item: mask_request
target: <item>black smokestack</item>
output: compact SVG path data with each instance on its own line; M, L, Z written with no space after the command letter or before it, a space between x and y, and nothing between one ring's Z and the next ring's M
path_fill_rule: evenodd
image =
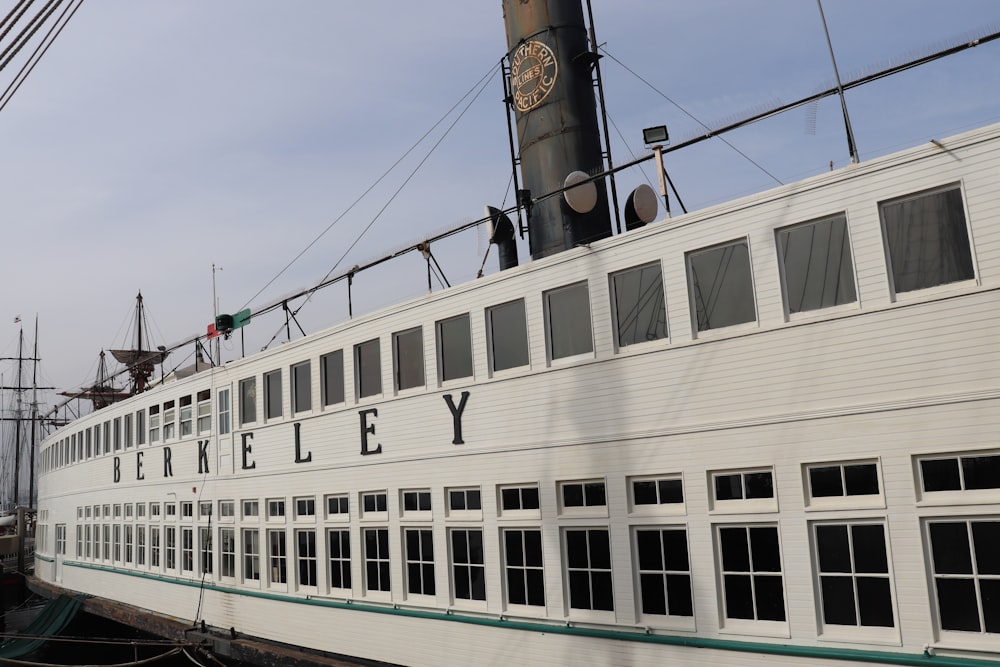
M568 175L579 170L592 175L604 171L592 67L593 57L589 50L583 10L580 0L503 0L511 73L510 87L516 120L523 186L535 198L562 188ZM561 195L536 203L528 213L529 243L532 257L536 259L611 235L611 225L605 182L596 180L596 202L590 210L581 213L570 207Z

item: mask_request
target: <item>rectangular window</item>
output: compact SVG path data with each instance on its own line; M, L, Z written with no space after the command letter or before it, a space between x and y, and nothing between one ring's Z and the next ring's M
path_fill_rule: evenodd
M473 376L472 343L470 321L470 317L467 313L436 322L437 344L437 349L439 364L439 377L442 382Z
M276 519L281 519L285 517L285 503L284 499L267 499L267 519L271 520Z
M149 407L149 439L150 443L155 443L159 442L160 434L160 424L159 405ZM100 449L99 442L99 429L95 427L95 437L98 441L95 448Z
M113 435L114 451L119 451L122 449L121 426L121 418L115 418L113 421Z
M177 514L177 508L176 503L165 503L165 513L168 518L175 518Z
M206 574L211 574L213 571L213 557L212 530L208 527L199 527L199 534L200 558L200 572Z
M539 497L539 491L536 485L528 486L512 486L500 487L500 502L502 513L524 511L531 511L536 513L540 510Z
M637 579L641 615L693 617L692 589L686 529L682 527L647 528L636 528L634 547L638 566Z
M265 414L265 419L274 419L282 417L282 382L280 370L276 370L264 374L264 392Z
M364 528L362 532L364 544L365 581L366 591L390 591L388 528Z
M856 294L850 243L848 238L846 216L840 215L813 222L805 223L777 230L777 242L786 308L790 314L819 309L856 302Z
M205 520L210 520L212 515L213 503L209 501L204 502L199 502L199 515L200 519Z
M111 526L108 524L102 524L102 552L104 560L111 560L111 551L110 547L111 543Z
M176 550L177 546L176 529L174 526L165 526L165 565L168 570L176 570Z
M256 421L256 378L247 378L239 381L240 400L240 404L239 408L241 425L252 423Z
M544 293L548 349L550 358L554 360L593 352L593 341L588 287L586 283L579 283Z
M134 562L134 527L130 524L126 524L124 528L124 552L125 556L124 561L126 563L130 563Z
M560 484L562 508L607 507L605 482L595 480L594 481L572 482L565 482Z
M285 530L267 530L268 542L268 554L270 573L270 583L275 584L283 584L287 583L287 556L285 534Z
M192 397L188 395L180 398L179 403L180 433L180 437L186 437L192 435L193 431L193 414Z
M326 496L327 518L348 518L349 514L349 500L347 494L339 494Z
M117 562L121 561L121 555L122 539L121 530L122 526L118 524L112 525L112 542L113 560Z
M146 444L145 411L141 410L135 413L136 435L136 444L139 445ZM88 459L90 456L89 450L90 448L90 444L89 429L88 432L87 444L88 450Z
M328 551L330 563L330 588L351 590L350 541L350 532L346 529L330 529L328 533Z
M296 530L295 534L296 538L296 555L298 571L298 586L316 587L317 581L316 530Z
M211 390L203 390L197 393L197 430L199 435L208 434L211 430L212 415L211 396Z
M537 529L506 529L502 532L504 547L504 568L507 603L513 605L545 606L541 531Z
M193 510L194 506L193 502L189 501L185 501L180 503L181 513L181 517L188 519L193 518Z
M230 521L234 519L235 515L235 503L231 500L219 500L219 519L225 521Z
M774 492L773 473L769 470L723 473L716 473L712 475L714 490L714 500L720 501L774 499Z
M831 498L872 495L878 495L880 491L879 479L877 465L873 463L845 463L843 464L831 464L813 465L808 467L808 489L811 498Z
M308 411L312 409L311 378L311 364L308 360L291 366L290 370L292 390L292 409L293 413Z
M723 591L724 614L726 619L741 619L782 622L786 621L779 538L777 526L757 525L742 526L722 526L718 528L718 558Z
M403 516L409 513L418 512L431 512L431 494L429 490L406 490L402 492Z
M1000 633L1000 521L994 518L978 517L974 518L927 522L927 529L932 565L933 592L938 610L937 618L942 630L972 633Z
M223 435L228 434L231 430L231 418L230 395L230 389L219 389L217 396L218 418L218 431L219 435Z
M259 532L257 529L243 529L242 533L243 543L243 579L246 581L260 581L260 555Z
M684 499L682 479L678 476L665 476L661 477L630 478L630 487L632 495L633 510L641 507L654 508L661 505L675 505L684 503Z
M160 568L160 528L157 526L150 526L150 564L152 568Z
M176 414L175 401L168 401L163 404L163 438L165 442L172 439L176 436Z
M363 398L380 394L382 390L381 381L380 350L379 339L374 339L354 346L355 368L355 374L357 386L357 397Z
M139 566L144 566L146 561L146 528L143 524L136 527L136 564Z
M524 299L513 301L488 308L486 312L491 368L493 372L529 365L529 350Z
M104 422L102 429L103 453L106 454L110 453L112 441L111 436L111 421L109 420ZM64 462L66 461L66 457L64 455Z
M396 390L402 390L424 386L424 354L421 326L406 331L394 333L392 337Z
M231 578L235 577L235 554L236 550L235 539L235 529L230 527L220 529L219 533L220 541L220 573L223 578Z
M344 373L343 350L338 350L320 357L321 390L323 405L328 406L343 403L345 399L344 392Z
M456 599L475 600L486 600L483 534L481 529L454 529L449 530L450 540L454 595Z
M191 572L194 568L194 536L193 529L188 527L183 527L181 530L181 569L185 572Z
M294 500L295 504L295 517L299 519L310 519L315 517L315 499L311 497L306 498L297 498Z
M569 606L574 609L610 611L614 610L609 532L605 529L565 529L566 548L565 557L567 582L569 590Z
M362 518L369 518L374 515L378 518L382 518L387 511L387 496L386 492L367 492L361 494Z
M84 555L89 560L92 556L92 546L96 544L96 542L93 538L93 525L87 524L84 528L84 546L85 550Z
M888 562L885 528L881 523L814 524L813 530L823 622L829 625L891 627L895 626Z
M897 294L974 278L972 255L961 190L956 184L879 204L893 291Z
M482 510L481 493L479 488L458 488L458 489L447 489L448 507L450 512L465 512L472 511L477 512Z
M687 261L691 309L699 332L756 321L756 316L748 240L741 239L720 246L687 253Z
M259 504L257 500L243 500L242 505L242 512L243 518L258 517L259 515Z
M667 338L667 327L663 280L660 263L657 262L610 275L617 346L623 347L639 343Z
M150 506L150 514L151 518L159 518L161 514L161 507L159 503L150 503L149 508Z
M1000 488L1000 455L982 453L957 456L923 458L919 460L921 488L926 493L953 491L969 491L995 489Z
M126 449L131 448L133 445L134 438L133 425L133 415L131 413L124 415L124 445ZM83 436L81 432L80 437L80 444L82 445Z
M407 590L408 594L427 595L435 595L433 540L432 530L427 528L419 529L405 529L404 534Z

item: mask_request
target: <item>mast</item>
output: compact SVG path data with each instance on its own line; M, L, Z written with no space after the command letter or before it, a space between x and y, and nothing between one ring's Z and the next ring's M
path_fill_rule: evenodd
M19 333L17 379L16 394L15 425L15 437L14 441L15 455L14 470L13 493L13 498L14 506L17 507L19 503L19 494L21 447L22 391L23 393L22 380L23 344L23 325Z
M38 317L36 313L35 324L33 354L32 387L32 395L30 407L31 423L29 446L29 488L28 507L35 507L35 451L37 439L36 426L38 418L37 385L38 359Z

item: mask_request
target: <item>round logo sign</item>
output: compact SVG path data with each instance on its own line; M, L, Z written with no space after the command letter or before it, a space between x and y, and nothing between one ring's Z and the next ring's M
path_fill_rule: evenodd
M521 44L515 52L511 64L511 77L515 109L521 112L529 111L540 104L552 89L557 77L557 62L551 49L542 42L532 40Z

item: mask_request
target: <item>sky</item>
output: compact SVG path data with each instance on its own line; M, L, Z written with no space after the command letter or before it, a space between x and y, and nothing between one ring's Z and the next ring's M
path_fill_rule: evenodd
M41 385L67 390L93 383L99 351L127 346L135 295L144 295L153 345L173 345L202 333L213 317L213 279L221 313L262 307L404 245L481 217L484 205L511 206L509 147L498 65L507 49L500 0L345 1L341 0L87 0L0 114L0 248L0 356L16 356L21 326L29 345L37 316ZM805 0L592 0L616 164L644 155L642 128L666 123L674 142L831 86L834 75L816 2ZM667 156L667 169L689 211L846 165L849 160L839 100L829 99ZM1000 40L847 93L847 104L862 160L1000 120ZM855 77L975 35L1000 30L1000 0L825 0L823 6L842 79ZM427 292L426 266L418 254L357 276L352 297L356 315ZM474 280L487 246L482 229L436 243L431 249L451 284ZM308 334L347 318L347 292L342 282L318 293L297 317ZM255 318L245 335L247 353L285 341L284 318L277 313ZM650 167L621 175L619 192L656 178ZM192 363L194 347L173 351L166 368ZM6 88L27 50L0 73L0 87ZM238 336L224 344L224 361L241 355ZM13 368L4 365L1 385L12 384ZM495 250L485 263L487 272L497 271ZM7 14L15 0L0 0L0 14ZM529 261L526 241L521 241L521 262Z

